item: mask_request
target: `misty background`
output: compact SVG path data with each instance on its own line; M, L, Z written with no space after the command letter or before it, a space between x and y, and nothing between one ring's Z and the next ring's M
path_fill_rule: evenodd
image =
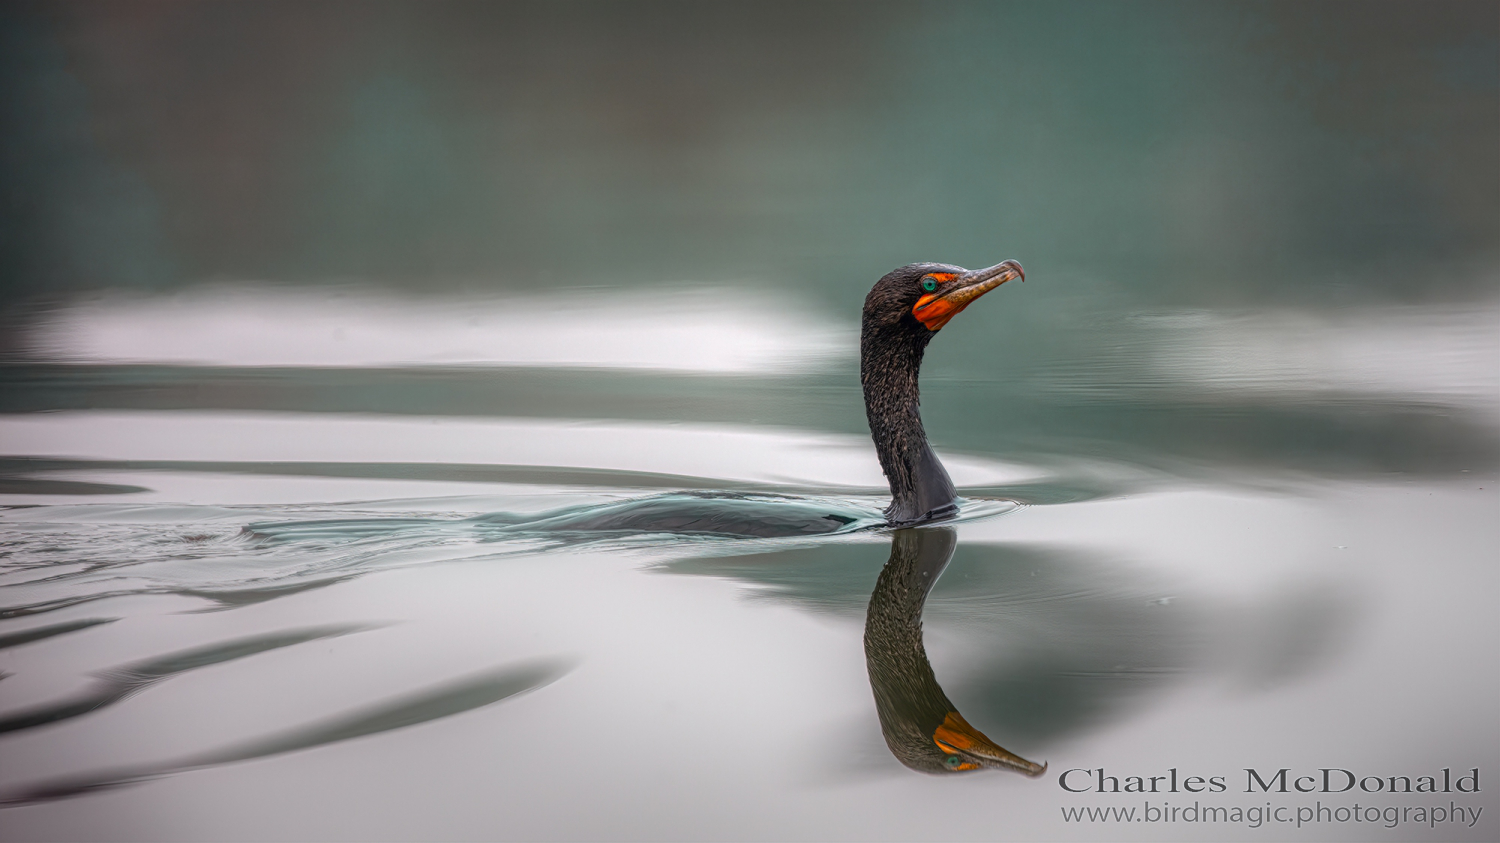
M1027 269L946 326L925 355L921 400L925 429L964 498L953 558L923 611L932 674L962 716L1004 747L1062 770L1221 772L1335 767L1384 775L1495 767L1500 430L1500 9L1491 2L599 3L327 2L8 2L0 3L0 803L0 839L270 839L650 837L1042 839L1091 834L1059 824L1058 807L1083 804L1048 781L1001 774L948 782L907 773L885 746L861 642L862 619L893 544L880 530L762 542L682 532L568 535L520 529L630 500L711 511L712 492L782 496L875 520L888 491L869 438L858 373L859 309L878 277L914 260ZM1240 826L1104 825L1104 837L1237 836ZM1495 837L1495 792L1465 802L1492 819L1468 832L1403 827L1370 834Z
M875 278L919 259L978 266L1017 258L1029 274L933 346L923 403L940 444L990 452L1091 451L1160 463L1160 456L1344 470L1452 471L1498 459L1493 428L1500 391L1500 19L1491 3L386 3L8 3L0 13L4 201L0 205L0 300L5 310L4 410L190 407L567 416L694 418L864 431L852 356L860 302ZM717 373L710 379L655 376L673 368ZM461 368L411 373L410 362Z

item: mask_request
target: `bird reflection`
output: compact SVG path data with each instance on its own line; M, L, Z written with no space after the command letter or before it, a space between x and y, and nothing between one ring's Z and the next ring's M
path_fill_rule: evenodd
M997 745L963 718L938 684L923 645L921 614L927 595L954 553L957 535L950 528L901 530L893 533L889 560L882 570L870 600L864 634L864 645L869 675L884 738L893 755L910 769L932 773L964 772L986 768L1006 768L1037 777L1047 768L1018 756Z

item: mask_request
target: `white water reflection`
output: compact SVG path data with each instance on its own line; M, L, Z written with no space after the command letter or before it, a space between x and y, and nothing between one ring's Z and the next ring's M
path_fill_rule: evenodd
M0 451L9 456L79 459L226 462L408 463L571 467L670 474L797 487L841 487L884 490L885 482L867 437L782 429L700 424L661 424L441 417L418 418L332 414L141 411L137 412L82 411L0 418ZM995 486L1042 477L1036 469L977 457L943 454L951 475L959 486Z
M1489 425L1500 420L1500 300L1461 304L1389 305L1333 310L1276 308L1180 309L1114 314L1091 308L1056 317L1060 325L1089 324L1093 335L1064 354L1029 360L1021 375L1033 392L1027 397L1057 396L1071 401L1122 400L1224 408L1227 412L1249 408L1315 408L1323 412L1346 413L1352 404L1425 407L1443 411L1452 408L1474 423Z
M1245 312L1184 311L1138 318L1138 323L1156 340L1145 356L1152 373L1212 398L1226 390L1280 398L1354 396L1404 397L1460 405L1495 406L1500 399L1500 304L1472 307L1449 305L1431 307L1403 306L1328 314L1292 310Z
M555 291L510 298L413 298L348 288L315 290L244 286L203 288L165 297L110 296L75 303L53 312L31 329L26 345L44 359L72 362L282 367L519 366L619 368L731 373L805 372L851 357L857 348L853 325L821 318L747 291L698 287L665 287L629 293L616 290Z

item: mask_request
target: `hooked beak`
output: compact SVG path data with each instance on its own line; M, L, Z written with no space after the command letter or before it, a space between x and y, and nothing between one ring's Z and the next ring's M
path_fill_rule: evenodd
M999 746L970 724L956 711L950 711L935 732L933 738L938 747L944 751L959 757L963 763L952 769L965 770L992 767L1012 769L1033 777L1042 775L1048 769L1046 764L1039 765L1018 756Z
M1024 281L1024 271L1020 264L1013 260L1007 260L987 268L967 271L958 276L953 287L943 292L923 296L913 309L913 315L932 331L937 331L972 302L991 290L1012 279L1019 278Z

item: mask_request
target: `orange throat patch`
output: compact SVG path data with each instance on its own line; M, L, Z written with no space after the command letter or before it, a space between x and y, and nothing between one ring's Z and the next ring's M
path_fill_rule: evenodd
M912 312L914 317L930 330L935 331L940 329L966 306L967 302L963 304L955 304L936 293L923 295L914 306Z

